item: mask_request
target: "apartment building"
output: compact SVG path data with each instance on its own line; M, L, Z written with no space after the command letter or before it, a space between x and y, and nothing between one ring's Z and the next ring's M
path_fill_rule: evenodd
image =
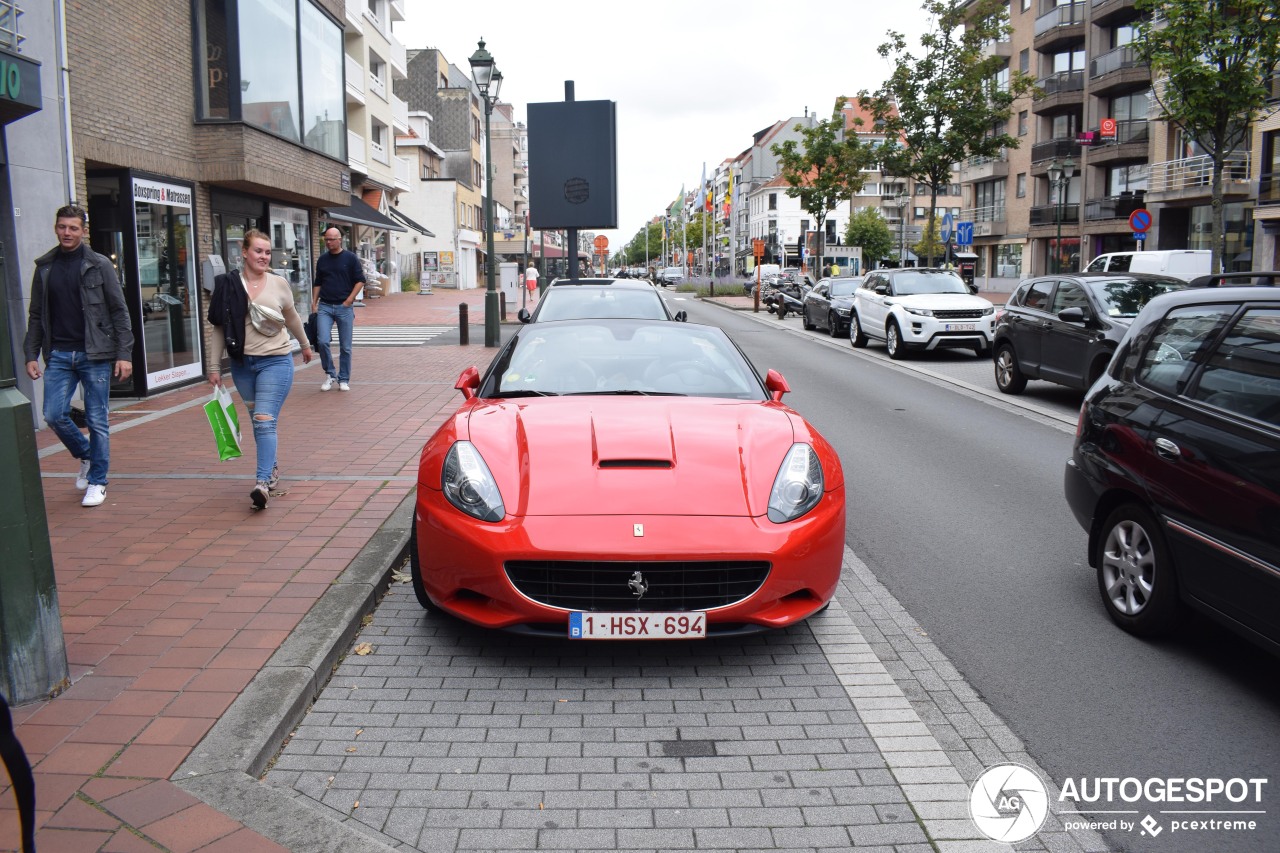
M1007 60L1006 76L1015 70L1034 77L1039 93L1016 102L1009 130L1022 144L999 158L975 158L959 165L966 205L959 219L973 222L980 280L1011 280L1058 270L1078 270L1100 253L1140 249L1127 218L1138 208L1150 209L1154 222L1143 247L1150 249L1210 248L1210 161L1187 135L1157 118L1152 74L1135 49L1139 16L1133 0L1013 0L1010 4L1011 36L987 47ZM1250 179L1250 153L1244 150L1231 156L1225 178L1227 235L1226 268L1248 268L1256 190Z
M1252 265L1252 269L1267 270L1280 270L1280 73L1270 80L1270 113L1260 119L1256 126L1252 150L1258 152L1252 176L1257 186L1257 193L1255 217L1256 227Z

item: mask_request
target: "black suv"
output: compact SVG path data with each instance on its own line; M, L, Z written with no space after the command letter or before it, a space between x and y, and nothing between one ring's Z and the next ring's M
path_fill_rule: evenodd
M1105 374L1086 396L1080 414L1073 455L1066 465L1063 491L1074 515L1088 533L1088 557L1110 618L1125 630L1150 637L1172 629L1183 606L1189 605L1275 652L1280 652L1280 291L1271 287L1228 287L1185 290L1154 298L1133 323Z
M1091 386L1107 365L1134 317L1151 298L1163 293L1186 288L1188 283L1171 277L1150 274L1112 273L1055 274L1020 283L998 318L994 334L993 353L996 385L1006 394L1021 394L1029 379L1040 379L1082 390Z

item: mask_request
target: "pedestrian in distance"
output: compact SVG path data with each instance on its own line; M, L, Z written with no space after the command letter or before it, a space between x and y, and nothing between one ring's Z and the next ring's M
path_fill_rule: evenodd
M317 261L312 297L312 311L317 313L317 342L321 365L326 375L320 390L329 391L336 380L340 391L349 391L352 362L352 342L354 319L354 303L366 280L363 268L358 257L352 252L343 248L341 230L332 226L325 230L323 236L327 251ZM340 355L336 373L330 349L332 330L336 324L338 331Z
M539 274L536 267L531 262L526 270L525 277L526 287L530 295L536 292L538 285Z
M256 509L264 509L278 486L278 421L294 377L290 332L301 344L304 364L314 357L306 337L302 319L294 307L291 288L285 279L269 271L272 253L270 237L254 228L243 237L243 269L217 276L208 316L212 327L208 381L216 387L222 384L220 367L224 351L231 357L231 376L251 418L256 451L255 485L249 495Z
M109 463L109 397L111 378L124 382L132 375L133 336L130 318L116 271L109 259L84 244L88 216L84 208L71 204L59 208L55 215L55 231L59 245L36 260L24 347L27 374L33 381L42 378L39 357L45 359L43 417L74 457L81 462L75 486L84 492L82 506L93 507L105 502ZM87 439L70 417L70 401L78 383L82 389L89 435Z

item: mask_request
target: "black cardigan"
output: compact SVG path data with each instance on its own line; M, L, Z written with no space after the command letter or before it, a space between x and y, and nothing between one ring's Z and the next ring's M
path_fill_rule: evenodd
M238 271L233 270L228 273L221 274L215 277L215 285L208 312L208 319L211 324L222 328L227 353L237 362L243 361L244 345L244 333L248 308L247 292L241 282Z

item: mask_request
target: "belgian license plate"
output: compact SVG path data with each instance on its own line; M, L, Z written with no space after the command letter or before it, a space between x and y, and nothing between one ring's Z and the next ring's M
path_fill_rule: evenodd
M571 612L569 622L569 639L675 639L706 638L706 615L702 612L672 613L601 612Z
M945 326L946 331L976 331L976 324L970 323L950 323Z

